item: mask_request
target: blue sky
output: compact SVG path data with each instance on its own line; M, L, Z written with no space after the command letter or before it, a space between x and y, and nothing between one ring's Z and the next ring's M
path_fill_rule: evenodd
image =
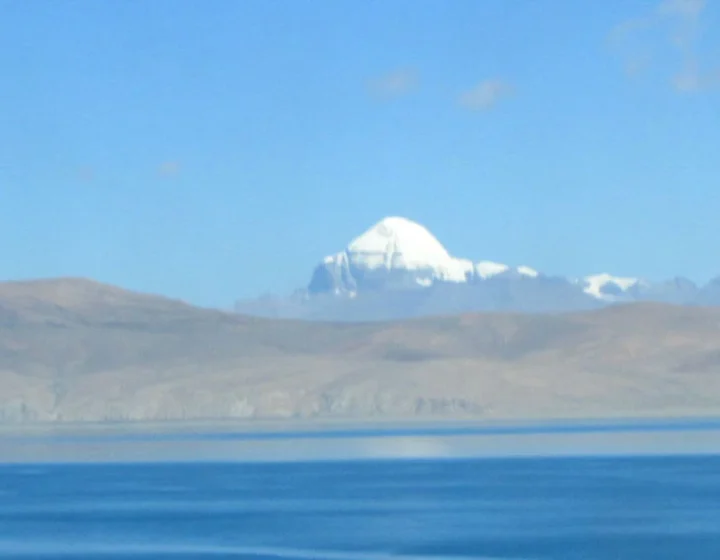
M268 292L285 293L306 283L314 264L386 215L401 215L422 222L457 256L529 265L547 273L576 275L603 272L659 279L681 274L702 282L720 273L720 4L717 0L606 0L598 3L573 0L387 0L287 0L110 2L38 0L6 0L0 4L0 279L82 275L136 289L158 292L207 305L229 305L234 299Z

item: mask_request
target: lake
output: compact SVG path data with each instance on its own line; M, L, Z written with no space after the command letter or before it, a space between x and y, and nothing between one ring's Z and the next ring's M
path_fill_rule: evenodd
M238 434L186 437L182 435L60 438L5 438L0 448L5 464L0 464L0 558L117 558L154 559L187 558L380 560L385 559L436 559L679 560L720 558L720 456L709 449L720 444L716 429L674 432L619 430L612 434L602 430L557 435L553 449L549 435L533 432L498 435L497 430L485 434L364 436L298 437ZM580 441L595 442L576 455L566 453ZM26 460L41 449L46 452L42 460ZM503 449L506 456L492 455L490 449Z

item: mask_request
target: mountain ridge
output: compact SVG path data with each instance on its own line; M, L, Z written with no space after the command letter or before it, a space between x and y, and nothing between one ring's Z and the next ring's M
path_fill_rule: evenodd
M717 413L720 397L720 309L643 302L568 314L467 313L382 322L330 323L258 318L192 306L159 296L131 292L85 281L50 280L18 287L0 283L0 309L14 309L14 321L0 321L0 423L186 420L192 419L455 418L491 419L514 418L564 418ZM114 300L98 307L95 302Z
M492 261L473 261L452 256L425 227L411 220L395 216L382 219L350 242L343 251L326 256L316 265L307 286L290 296L237 301L235 311L259 316L334 321L396 320L412 317L464 312L505 311L556 313L586 310L619 303L654 301L685 305L720 305L720 279L701 287L686 278L678 277L664 282L652 282L639 278L601 273L575 278L549 275L526 265L512 266Z

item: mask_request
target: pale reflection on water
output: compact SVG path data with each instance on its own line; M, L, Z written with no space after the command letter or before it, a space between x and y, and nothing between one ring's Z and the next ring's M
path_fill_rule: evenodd
M568 431L566 425L527 425L498 430L484 427L464 427L448 430L427 428L353 428L340 431L254 431L230 429L180 432L135 428L122 430L102 428L22 433L7 432L0 435L0 462L13 463L58 462L269 461L369 459L506 457L521 456L688 454L720 454L720 422L704 421L681 424L611 425L580 426Z

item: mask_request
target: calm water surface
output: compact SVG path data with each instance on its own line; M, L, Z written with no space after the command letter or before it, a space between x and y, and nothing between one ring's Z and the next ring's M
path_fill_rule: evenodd
M12 465L0 466L0 558L100 558L379 559L445 559L449 558L655 560L720 559L720 458L711 456L685 457L421 460L233 464L229 463Z

